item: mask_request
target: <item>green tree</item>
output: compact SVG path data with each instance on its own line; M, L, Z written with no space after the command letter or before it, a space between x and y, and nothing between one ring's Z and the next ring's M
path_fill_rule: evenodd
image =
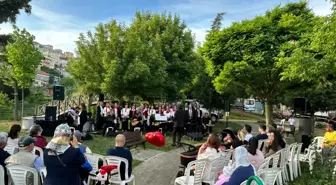
M14 114L14 118L16 121L18 117L17 113L18 105L18 88L20 87L25 88L29 87L32 81L36 74L36 69L40 64L43 57L41 53L34 47L33 42L35 37L25 30L26 29L21 30L14 26L14 30L11 36L12 41L9 42L6 48L6 60L1 63L2 72L1 70L2 80L7 84L14 88L14 99L15 103Z
M194 40L190 30L189 31L179 17L167 13L155 14L148 12L137 12L130 26L117 23L116 19L106 24L99 24L96 28L95 33L88 32L86 35L81 34L77 42L78 58L70 61L67 69L74 79L83 90L88 93L95 93L106 92L118 98L138 96L147 100L152 100L161 98L174 99L181 94L181 90L189 83L192 76L193 62L195 61L196 55L194 51Z
M32 1L30 0L4 0L0 1L0 24L6 22L16 23L16 17L19 13L20 15L20 10L23 9L26 13L30 14L31 12L32 7L28 4Z
M65 90L65 95L68 96L69 96L76 92L78 88L78 86L73 78L69 77L63 77L65 78L61 78L59 84L64 86Z
M316 19L312 11L308 7L306 2L300 2L298 3L289 3L284 6L278 6L269 12L268 10L264 16L258 16L251 20L245 20L233 23L230 27L226 28L219 32L210 33L207 38L201 51L202 55L206 61L208 74L214 78L213 82L217 91L223 93L230 91L234 87L245 89L246 93L265 102L266 118L267 126L272 120L273 105L276 101L276 97L284 91L286 83L282 82L280 75L283 69L277 66L279 60L279 55L283 50L284 45L290 44L292 40L300 40L303 34L312 32Z
M211 29L211 31L220 31L222 24L223 17L225 14L223 11L222 13L218 13L216 17L212 22Z

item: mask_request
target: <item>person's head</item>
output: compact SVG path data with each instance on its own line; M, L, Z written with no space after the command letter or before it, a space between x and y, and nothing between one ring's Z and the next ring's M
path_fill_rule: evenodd
M101 106L103 106L104 102L102 101L100 101L99 104Z
M21 126L17 124L15 124L11 126L10 129L9 134L8 132L8 137L12 139L14 139L18 138L21 130Z
M246 125L244 126L246 131L248 132L246 133L251 133L252 131L252 127L250 125Z
M173 108L175 111L177 107L174 103Z
M118 103L116 101L114 104L114 107L118 107Z
M40 125L34 124L36 125L31 126L30 129L30 134L28 134L32 137L39 136L41 136L41 135L43 131L43 130Z
M217 149L220 147L220 139L214 134L210 134L208 138L208 141L207 142L209 147Z
M152 109L154 109L154 105L152 103L151 108Z
M192 104L189 104L189 109L192 109Z
M4 132L0 132L0 148L4 149L7 143L7 140L8 134Z
M133 103L132 108L133 109L135 109L135 105Z
M109 107L110 105L110 103L106 103L106 106Z
M209 114L207 113L206 112L204 116L207 118L209 117Z
M270 133L269 137L269 140L271 144L271 147L273 151L277 151L279 146L279 143L281 139L281 134L276 130L272 130L268 132Z
M243 141L242 141L238 139L233 139L231 143L231 148L234 149L235 149L240 146L244 145Z
M125 107L126 108L128 108L128 104L126 102Z
M80 107L81 111L86 111L86 105L83 103L81 103Z
M70 141L70 137L72 132L70 126L69 128L68 124L61 124L57 126L54 132L54 135L52 141L53 142L59 145L68 145Z
M118 134L115 139L115 146L118 147L124 147L125 145L126 140L124 135L122 134Z
M34 143L36 142L36 138L29 136L24 136L20 138L18 142L18 143L20 150L25 150L30 152L32 151L34 147Z
M76 137L78 142L82 142L82 134L79 130L75 130L74 133L75 138Z
M256 155L256 153L258 146L258 140L254 137L252 137L249 141L248 152L253 155Z
M334 126L333 122L329 121L331 122L328 122L327 126L326 124L326 132L333 132L334 130Z
M142 105L141 103L140 108L143 109L144 107L143 103Z
M259 126L259 133L264 134L266 133L266 125L263 124Z
M235 161L235 165L236 163L235 167L237 168L241 166L246 167L252 164L250 162L248 159L248 152L246 148L242 146L238 146L240 147L235 148L234 153L235 159L234 157Z
M198 111L200 109L200 105L198 103L197 107Z
M169 110L170 108L170 106L168 105L166 105L166 110Z

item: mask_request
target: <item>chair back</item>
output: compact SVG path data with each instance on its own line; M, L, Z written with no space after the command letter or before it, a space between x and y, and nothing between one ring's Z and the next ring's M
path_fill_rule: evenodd
M85 156L90 164L91 164L92 168L92 169L91 173L95 175L97 174L95 173L99 171L99 161L103 161L103 163L105 163L104 156L98 154L90 153L92 154L86 153L85 152Z
M268 169L270 166L271 158L267 158L265 159L264 159L263 163L260 165L258 171L261 170Z
M44 167L42 168L41 168L40 172L41 182L43 185L44 179L45 179L47 175L47 171L45 167Z
M34 153L35 155L37 150L39 154L39 156L42 160L43 162L43 151L40 147L34 146L33 150L32 151L33 155Z
M27 183L27 179L29 182L30 178L30 175L32 175L33 185L37 185L39 184L38 179L38 174L36 169L21 165L8 165L6 167L9 173L9 175L13 183L13 185L25 185L30 183Z
M316 149L319 151L321 151L323 147L324 141L325 143L325 138L321 136L316 137L314 138L312 143L316 144Z
M230 165L229 164L232 156L232 152L234 151L230 150L226 150L222 152L221 151L221 156L223 156L224 166Z
M270 160L270 164L272 164L272 168L277 168L280 161L281 150L279 150L279 151L265 159L269 159Z
M207 165L206 166L206 170L204 171L203 178L203 182L206 181L215 181L215 179L217 175L218 172L222 171L225 165L226 156L220 156L214 159L208 159Z
M113 184L113 182L118 182L122 181L121 176L121 164L124 163L125 165L125 180L129 179L128 169L129 165L128 160L124 158L113 156L106 156L105 159L107 163L107 165L117 165L118 167L117 169L112 171L111 173L115 172L115 171L119 172L115 175L113 175L109 178L109 182Z
M285 148L286 149L286 153L285 153L287 161L293 160L292 159L292 154L293 148L298 144L296 143L292 143L292 144Z
M5 174L4 169L2 165L0 165L0 185L5 185Z
M299 143L297 144L296 157L299 158L299 156L301 153L301 148L302 150L303 143Z
M19 147L14 145L9 144L8 143L4 149L6 151L10 154L12 155L18 152L19 151Z
M270 168L269 169L259 170L257 173L257 175L262 181L265 185L274 185L279 175L280 173L281 175L281 170Z
M266 144L265 144L267 141L267 139L263 139L265 140L258 140L258 149L263 152L266 150Z
M195 165L194 178L194 184L192 185L202 185L204 171L206 166L207 160L205 159L201 159L203 160L197 160Z

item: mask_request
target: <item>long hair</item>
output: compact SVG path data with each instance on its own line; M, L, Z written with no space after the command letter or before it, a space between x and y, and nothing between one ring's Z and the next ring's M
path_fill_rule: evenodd
M13 124L15 125L12 125L8 134L8 137L12 139L15 139L19 137L19 133L21 130L21 126L17 124Z
M81 103L81 111L86 111L86 107L85 103Z
M252 137L249 141L248 152L253 155L256 155L256 153L258 146L258 140L254 137Z
M279 132L275 130L269 132L274 134L274 139L270 146L273 151L278 151L278 147L280 146L281 135L280 132Z

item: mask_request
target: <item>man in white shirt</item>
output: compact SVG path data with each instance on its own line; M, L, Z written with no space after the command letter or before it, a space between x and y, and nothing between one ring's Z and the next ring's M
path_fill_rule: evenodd
M295 120L291 115L289 119L288 120L288 121L290 125L290 135L291 133L294 137L295 138L294 134L295 132ZM287 134L288 136L288 133Z
M121 111L122 125L122 129L123 131L127 131L129 130L128 128L128 124L130 113L130 109L128 108L128 104L126 103L124 108Z
M252 131L252 127L249 125L245 125L244 128L246 130L247 134L245 136L244 141L248 143L249 141L253 136L251 133Z

